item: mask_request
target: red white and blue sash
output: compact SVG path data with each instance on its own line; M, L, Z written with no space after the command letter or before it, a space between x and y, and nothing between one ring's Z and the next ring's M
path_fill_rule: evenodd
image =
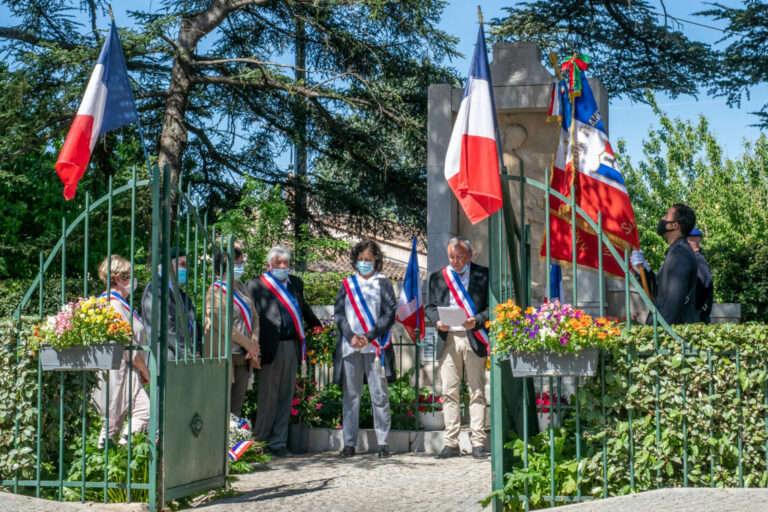
M465 312L468 319L473 318L478 314L475 306L467 291L462 284L458 274L449 266L443 269L443 276L450 291L456 302ZM489 339L487 333L483 327L473 331L476 338L489 348Z
M375 320L364 298L356 276L352 275L343 280L343 285L347 293L347 297L355 313L355 318L351 319L353 331L362 330L361 334L371 331L375 325ZM380 358L380 351L387 348L391 343L391 336L389 331L379 338L370 341L377 349L377 354Z
M297 302L284 285L269 272L266 272L259 277L264 284L277 298L282 305L286 308L292 319L297 332L300 338L302 347L302 361L306 361L306 351L305 332L303 326L303 322L300 309Z
M136 312L132 310L129 303L121 296L116 292L112 291L110 295L110 299L116 300L133 316L134 322L138 322L139 324L144 325L140 317ZM105 292L98 297L102 298L107 297L108 294Z
M239 295L235 289L233 296L233 302L239 310L244 321L248 335L251 336L252 332L252 314L251 310L245 301ZM226 283L219 281L213 283L214 288L219 288L225 295L227 292L227 287Z

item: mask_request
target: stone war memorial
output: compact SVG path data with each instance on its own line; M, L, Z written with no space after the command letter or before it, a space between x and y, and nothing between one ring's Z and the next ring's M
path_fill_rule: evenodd
M0 47L9 58L0 64L9 133L0 132L0 158L8 240L0 244L0 512L6 511L334 510L659 510L768 510L768 329L760 276L768 249L761 237L768 141L749 143L741 160L725 156L702 118L697 126L665 115L650 92L643 97L659 120L644 147L646 161L634 166L610 123L636 112L609 107L627 84L605 73L601 60L616 56L583 54L569 32L556 53L538 46L519 24L557 31L536 16L555 16L538 6L510 6L508 16L485 23L478 6L477 40L466 70L449 67L459 58L450 23L435 14L464 4L431 0L416 3L212 1L198 5L126 6L65 1L15 4L0 28ZM673 49L681 34L652 47L693 77L689 62ZM679 76L659 64L659 91L676 96ZM733 204L737 193L755 200L755 206ZM729 293L743 275L755 284ZM762 6L745 2L758 20Z

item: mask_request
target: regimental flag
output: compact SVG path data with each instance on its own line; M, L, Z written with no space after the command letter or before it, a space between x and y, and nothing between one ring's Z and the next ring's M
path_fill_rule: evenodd
M491 76L487 57L483 27L481 23L479 30L476 46L467 84L450 139L446 156L444 172L449 185L472 224L476 224L493 214L502 206L501 184L499 174L499 158L497 128Z
M639 239L633 211L623 178L619 170L591 89L583 71L588 66L588 57L578 55L562 65L567 78L559 81L553 90L550 115L561 120L561 133L549 184L553 189L570 198L571 184L575 185L576 203L596 224L601 211L604 240L613 244L621 255L625 249L631 250L639 248ZM551 258L561 263L570 264L572 260L571 210L568 204L551 194L550 207ZM598 235L577 213L576 228L576 264L595 269L599 267ZM606 273L618 276L624 275L618 263L612 256L607 247L603 247L603 268ZM546 240L542 245L541 256L546 254Z
M413 342L417 343L415 332L417 328L420 332L419 339L423 339L425 335L424 320L424 311L422 301L422 295L421 282L419 276L419 272L417 246L417 238L413 238L412 248L406 273L399 299L397 309L396 320L402 324Z
M254 443L254 441L239 441L230 449L228 454L229 458L233 461L237 461Z
M121 49L116 27L113 21L95 67L93 71L80 106L60 153L55 168L64 185L64 197L68 200L74 198L77 186L89 162L92 151L98 137L112 130L137 121L138 117L129 81L124 57Z

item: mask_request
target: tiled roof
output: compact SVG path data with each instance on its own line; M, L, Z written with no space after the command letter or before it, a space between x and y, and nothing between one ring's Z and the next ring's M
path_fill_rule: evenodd
M319 261L308 264L308 270L316 272L352 272L350 266L348 254L343 254L331 261ZM393 281L404 281L407 265L403 263L385 259L384 262L382 273ZM419 276L421 280L427 280L427 273L425 269L420 269Z

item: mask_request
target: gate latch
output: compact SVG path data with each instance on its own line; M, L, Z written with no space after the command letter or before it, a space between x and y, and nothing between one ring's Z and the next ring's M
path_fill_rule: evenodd
M203 423L202 418L197 411L194 415L190 424L190 428L194 436L198 437L203 427Z

